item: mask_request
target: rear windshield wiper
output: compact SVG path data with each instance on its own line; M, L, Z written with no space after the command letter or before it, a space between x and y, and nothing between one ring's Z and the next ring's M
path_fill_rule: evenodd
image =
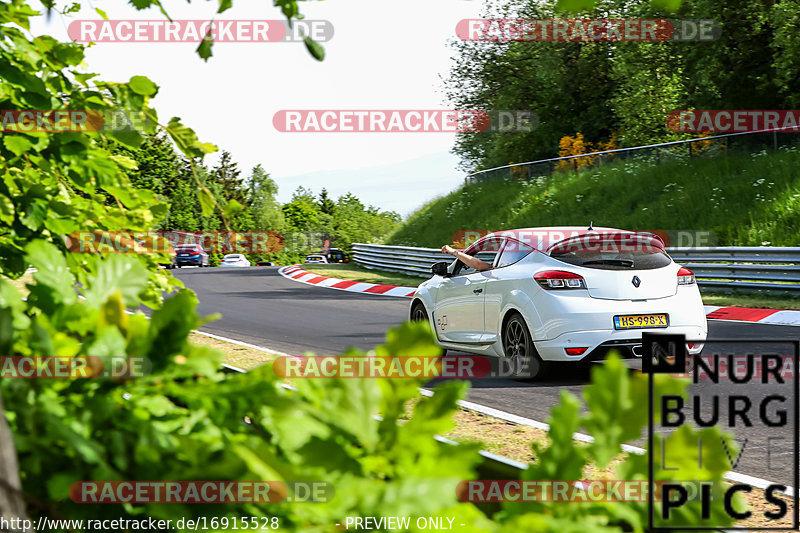
M609 265L616 265L628 267L634 267L634 261L629 259L599 259L597 260L591 260L585 261L580 264L585 265L598 264Z

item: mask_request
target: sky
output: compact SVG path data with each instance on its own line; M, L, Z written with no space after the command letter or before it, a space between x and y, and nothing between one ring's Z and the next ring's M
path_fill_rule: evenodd
M350 190L368 204L407 215L428 200L451 191L464 181L464 173L456 168L459 159L449 152L454 142L454 133L428 132L388 133L278 132L271 121L277 111L298 109L365 110L446 109L442 79L449 73L456 25L460 19L480 17L481 0L325 0L299 3L307 19L329 20L335 29L322 63L312 58L302 43L216 43L208 63L195 54L196 43L98 42L86 50L86 72L98 72L105 81L127 81L132 75L146 75L161 87L153 102L162 120L176 115L197 132L201 141L210 142L230 152L245 172L260 162L279 184L279 200L286 202L299 184L318 192L324 186L335 197ZM83 19L101 20L94 8L103 9L110 19L164 19L158 10L137 11L118 0L91 0L81 12L39 21L31 29L66 41L68 23ZM266 1L238 0L219 19L283 20L279 10ZM218 2L197 0L188 5L185 1L165 0L165 8L173 19L208 19L214 16ZM218 156L211 154L206 161L214 163Z

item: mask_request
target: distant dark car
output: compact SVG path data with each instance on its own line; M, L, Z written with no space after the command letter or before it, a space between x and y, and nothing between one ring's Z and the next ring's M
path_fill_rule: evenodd
M175 262L179 269L183 266L191 266L206 267L210 266L209 255L204 251L200 245L194 244L177 246Z
M323 255L326 257L328 263L345 263L350 261L349 257L343 250L336 248L331 248L327 251L316 252L318 253L316 254Z

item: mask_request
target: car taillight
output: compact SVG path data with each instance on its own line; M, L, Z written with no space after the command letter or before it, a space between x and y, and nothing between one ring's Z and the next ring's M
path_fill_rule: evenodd
M565 348L566 353L569 355L581 355L589 348L587 347L574 347L572 348Z
M695 277L692 271L682 266L677 273L678 279L678 285L691 285L696 283Z
M534 278L543 288L548 290L557 289L586 289L585 280L579 275L571 272L561 271L545 271L534 274Z
M201 255L200 252L196 251L192 251L191 253L190 251L190 255L195 256Z

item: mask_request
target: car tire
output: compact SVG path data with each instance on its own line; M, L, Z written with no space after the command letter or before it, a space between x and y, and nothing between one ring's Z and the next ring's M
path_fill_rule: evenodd
M549 369L549 364L541 359L535 347L528 327L521 315L514 313L506 322L502 334L502 338L504 354L510 365L513 379L526 380L542 379Z
M412 308L410 319L412 321L425 321L429 320L429 317L427 311L424 306L421 302L416 302Z
M411 312L410 319L412 321L429 321L429 317L427 311L424 306L421 302L417 302L413 307ZM448 349L442 348L441 356L445 356Z

